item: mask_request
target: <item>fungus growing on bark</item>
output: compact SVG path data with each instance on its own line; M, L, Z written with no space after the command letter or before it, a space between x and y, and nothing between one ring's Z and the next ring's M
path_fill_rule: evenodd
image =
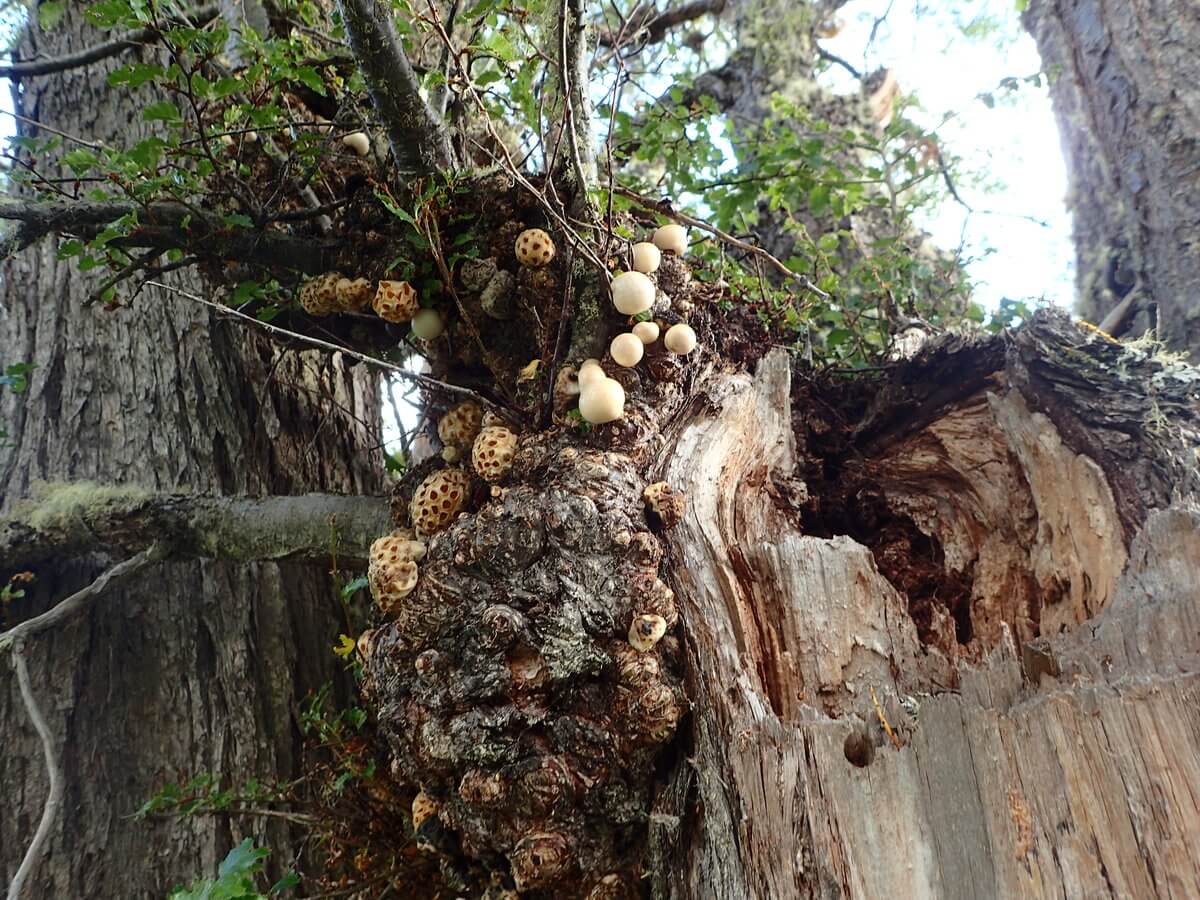
M441 419L438 424L438 435L444 445L464 449L473 443L482 426L483 408L473 400L467 400L450 409Z
M412 319L412 333L421 340L434 340L442 334L445 326L440 314L435 309L421 309Z
M614 305L618 311L625 315L635 315L647 311L653 306L656 294L655 284L644 274L635 270L618 274L611 282L611 292Z
M387 321L397 323L409 321L417 314L419 306L415 290L407 281L380 281L371 306L377 315Z
M542 230L534 228L523 231L518 237L515 244L515 255L520 263L531 268L542 268L549 264L555 255L555 246L549 234Z
M598 383L608 377L599 361L592 358L588 358L580 365L578 375L578 383L581 391L585 386Z
M501 481L511 468L516 453L517 437L511 430L502 426L483 428L475 440L472 453L472 463L477 473L487 482L494 483Z
M660 335L660 329L657 323L652 321L643 321L635 324L632 329L632 334L636 335L641 342L645 345L651 344L657 341Z
M465 504L467 497L470 480L466 472L460 468L445 468L432 473L423 480L414 493L410 506L410 513L414 527L418 535L427 536L437 533L452 523Z
M672 252L679 256L685 255L687 248L687 232L683 227L674 223L658 227L653 236L653 242L659 250L666 252Z
M637 694L630 709L632 724L638 733L651 743L660 743L670 738L683 712L682 708L671 688L660 681L653 681Z
M643 497L648 507L657 517L664 527L670 528L677 524L682 517L685 506L684 496L676 492L665 482L657 482L647 486L643 492Z
M646 274L651 274L659 268L661 261L661 249L653 243L647 242L640 242L633 245L632 250L632 261L634 270Z
M548 886L568 873L572 863L566 838L556 833L535 833L526 836L519 841L510 856L513 878L519 892Z
M689 353L696 347L697 339L694 330L686 324L678 323L668 329L664 338L664 344L670 352L680 355L685 355Z
M341 278L336 282L336 293L338 306L345 311L361 311L368 307L371 303L375 292L371 281L364 278L353 279Z
M592 424L602 424L614 421L622 417L624 412L625 394L624 389L620 383L613 379L606 377L585 382L581 371L579 409L583 419Z
M639 337L632 333L623 333L614 338L610 345L609 354L618 365L625 367L632 367L642 360L645 345Z
M361 659L365 662L369 659L371 651L371 646L374 635L374 630L368 629L361 633L356 642L356 646Z
M450 465L456 463L462 458L462 452L457 446L444 446L440 454L443 461Z
M337 285L344 276L340 273L334 272L328 272L304 282L299 291L298 298L303 309L310 315L322 317L338 311L340 307L338 300Z
M418 567L414 561L402 561L397 563L384 565L372 570L373 577L369 575L368 580L376 603L386 616L394 616L399 612L400 604L416 587L419 576Z
M370 139L366 133L362 132L353 132L342 137L342 143L360 157L366 157L370 151Z
M422 789L418 791L412 803L412 820L414 832L418 830L425 821L437 815L440 809L436 801Z
M628 638L630 645L640 652L648 652L664 637L667 631L667 624L665 619L661 616L653 614L642 614L635 617L628 633Z

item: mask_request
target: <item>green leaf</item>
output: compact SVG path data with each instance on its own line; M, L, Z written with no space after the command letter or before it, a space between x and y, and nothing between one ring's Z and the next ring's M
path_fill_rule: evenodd
M48 32L56 28L64 17L67 10L68 0L43 0L38 9L39 23L41 30Z
M176 106L171 101L160 101L148 105L143 112L143 120L148 121L162 121L170 123L182 122L182 118Z
M316 68L309 66L300 66L295 71L295 77L300 81L319 95L324 96L327 92L325 82Z
M246 838L236 847L230 851L220 865L218 871L218 878L224 878L236 875L252 875L261 869L261 861L271 852L264 848L256 848L252 838Z
M360 576L346 583L341 589L341 596L343 600L348 599L359 590L368 586L368 579L364 576Z
M347 658L356 650L356 643L354 639L344 634L339 634L338 642L333 648L334 654L341 658Z

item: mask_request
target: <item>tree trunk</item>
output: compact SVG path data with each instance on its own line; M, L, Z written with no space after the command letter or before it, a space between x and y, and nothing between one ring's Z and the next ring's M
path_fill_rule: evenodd
M251 779L290 779L299 773L298 707L305 693L340 675L330 647L346 626L327 566L172 562L155 566L104 596L76 620L35 637L26 647L34 694L49 724L65 780L65 799L46 852L26 888L25 897L163 897L174 885L214 870L217 862L242 835L262 832L261 822L230 816L140 822L130 817L161 785L210 772L225 789ZM321 354L280 352L204 308L157 289L146 289L129 306L109 312L87 301L94 286L47 242L5 265L1 331L6 363L34 362L27 393L0 392L0 417L13 443L0 451L0 509L10 512L42 482L90 480L104 484L203 494L381 493L376 378ZM104 74L123 61L112 60L99 66L23 83L14 100L19 114L67 133L124 145L148 134L138 98L107 89ZM11 881L40 818L48 786L42 750L13 678L0 695L5 764L0 784L10 806L0 821L0 880ZM90 581L114 560L94 555L68 565L34 565L37 581L25 598L4 610L8 626L40 612ZM99 36L73 5L61 27L47 34L32 27L20 50L23 57L58 54L93 44ZM277 870L291 864L299 837L277 823L266 830Z
M1200 228L1200 181L1196 178L1197 134L1200 128L1200 64L1193 50L1200 38L1200 16L1191 0L1154 3L1113 0L1034 0L1025 15L1025 24L1036 39L1048 75L1070 179L1070 206L1073 212L1080 314L1098 323L1131 292L1138 294L1130 305L1131 334L1155 327L1170 346L1200 360L1200 306L1195 301L1195 290L1200 281L1200 255L1194 238Z
M1011 337L946 337L872 384L797 380L785 352L770 352L752 374L701 365L676 386L660 370L620 427L593 430L576 443L561 430L523 440L510 486L431 541L417 589L371 641L367 684L400 779L413 783L437 811L417 832L441 858L452 890L481 893L489 872L504 871L523 897L621 898L648 884L661 897L1184 896L1200 889L1200 867L1186 857L1200 835L1195 736L1199 520L1193 505L1198 483L1188 435L1195 428L1196 374L1185 364L1104 338L1059 315L1041 315ZM639 652L623 636L646 613L667 619L667 637ZM685 501L637 507L641 486L662 480Z

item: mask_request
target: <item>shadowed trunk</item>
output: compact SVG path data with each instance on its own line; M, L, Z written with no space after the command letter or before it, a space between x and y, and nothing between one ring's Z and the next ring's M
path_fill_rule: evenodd
M108 593L76 620L31 639L27 649L34 693L49 722L66 781L65 801L48 846L26 889L28 897L161 897L175 885L209 871L242 835L262 832L261 822L229 816L146 822L129 818L163 783L212 772L222 787L299 774L298 706L306 692L337 676L337 661L328 649L346 627L326 565L240 565L210 562L175 562L155 566ZM377 384L374 377L318 354L281 353L200 307L156 289L146 289L127 307L111 311L86 302L95 285L55 255L55 242L48 241L4 265L0 331L5 363L34 362L27 393L0 392L0 417L12 444L0 450L0 508L8 512L41 481L91 481L163 491L205 494L380 493ZM138 99L107 88L103 73L120 63L112 59L100 67L23 83L15 98L18 113L71 134L123 144L149 134ZM0 880L12 879L41 814L47 781L41 748L13 679L6 678L0 706L5 761L0 787L11 802L0 822ZM114 560L94 555L73 563L34 565L37 581L24 599L4 609L6 627L27 618L88 583ZM61 27L49 33L31 32L22 43L21 56L56 55L90 45L100 38L73 5ZM290 864L298 836L276 823L266 830L276 869Z
M1023 20L1035 38L1048 75L1070 180L1070 207L1074 216L1079 314L1098 324L1130 294L1135 294L1119 330L1136 335L1154 327L1170 346L1200 360L1200 306L1194 297L1200 280L1200 256L1195 237L1200 229L1200 179L1196 179L1200 121L1200 64L1194 50L1200 38L1200 19L1191 0L1154 3L1117 0L1033 0Z

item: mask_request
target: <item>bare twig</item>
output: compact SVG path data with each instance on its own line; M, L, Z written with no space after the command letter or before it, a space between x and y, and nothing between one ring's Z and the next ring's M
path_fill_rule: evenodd
M88 603L100 596L113 584L123 581L166 556L165 548L155 543L136 555L108 569L87 586L73 594L44 613L27 620L0 634L0 650L11 645L15 649L19 642L66 620L85 608Z
M298 333L267 323L211 300L167 284L152 281L147 283L211 308L221 313L281 337L306 343L312 346L334 352L338 352L367 364L395 374L402 379L416 383L428 388L473 399L490 408L500 410L499 406L471 389L441 381L409 371L395 364L360 353L349 348Z
M717 15L725 9L726 0L694 0L669 9L659 14L653 5L647 5L642 12L634 16L615 34L610 30L600 32L598 39L600 45L620 49L627 33L639 39L639 47L658 43L664 40L673 28L710 14Z
M5 65L0 65L0 78L18 78L50 74L80 68L119 54L133 48L150 42L160 33L160 28L144 28L128 32L114 39L71 54L42 60L17 60ZM218 4L209 4L188 14L185 18L196 26L202 26L216 17L219 11Z
M49 781L49 791L45 802L41 819L28 848L8 889L7 900L20 900L26 882L39 861L64 798L64 777L54 749L53 736L33 694L22 642L17 641L13 646L13 659L19 686L25 708L37 732L42 744Z
M667 206L621 186L615 186L614 192L637 203L645 209L657 213L715 236L724 243L760 258L779 273L824 299L829 299L829 294L821 290L806 276L793 271L766 250L742 240L704 221L672 209Z

